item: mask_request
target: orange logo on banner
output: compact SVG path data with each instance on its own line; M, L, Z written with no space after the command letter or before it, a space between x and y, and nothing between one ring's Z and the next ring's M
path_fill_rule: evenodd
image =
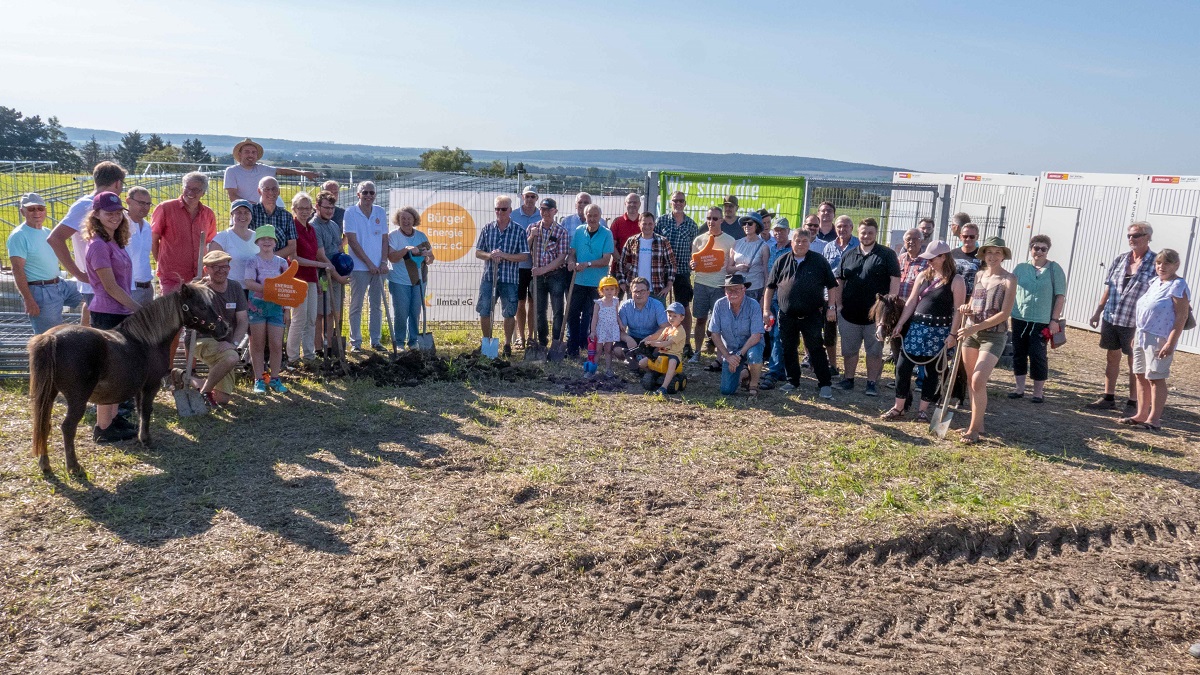
M962 179L969 181L981 181L981 176L977 175L964 175Z
M448 202L441 202L432 205L425 210L421 217L424 231L430 242L438 262L451 262L463 258L475 244L476 229L472 218L468 211L456 203Z
M1157 184L1178 184L1180 181L1180 177L1176 176L1152 176L1151 182Z
M897 177L904 179L908 179L912 177L912 173L900 173Z
M695 271L703 273L712 272L717 272L723 269L725 261L725 252L721 249L714 249L715 238L710 235L707 243L699 252L692 254L692 260L695 266Z
M285 272L277 277L266 279L263 283L264 288L263 295L265 300L284 306L295 308L302 304L306 298L307 292L307 282L295 278L299 265L297 261L293 260Z
M1047 173L1047 180L1069 180L1069 174L1063 173Z

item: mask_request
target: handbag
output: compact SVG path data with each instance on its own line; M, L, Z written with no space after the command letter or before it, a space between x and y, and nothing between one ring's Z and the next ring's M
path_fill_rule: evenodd
M1190 330L1195 328L1197 324L1192 310L1189 304L1188 316L1185 322L1184 330Z

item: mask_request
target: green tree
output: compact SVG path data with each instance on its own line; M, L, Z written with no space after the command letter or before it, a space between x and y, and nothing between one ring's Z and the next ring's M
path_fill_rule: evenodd
M147 152L138 159L134 167L144 167L151 162L170 163L179 163L183 161L181 150L170 144L168 144L159 149Z
M198 137L191 140L185 140L182 146L182 155L183 161L192 162L203 164L212 163L214 160Z
M97 164L103 161L103 151L93 134L89 141L85 144L81 150L83 164L87 167L93 167Z
M518 175L527 173L526 169L523 162L518 162L515 167L514 171L514 175Z
M159 135L153 132L146 140L145 147L146 152L152 152L161 150L167 145Z
M506 175L505 167L503 163L498 160L494 160L491 164L478 170L483 175L501 177Z
M70 172L77 172L84 169L84 164L79 153L70 142L57 117L52 116L48 119L43 132L43 145L40 159L43 159L56 162L58 170ZM92 164L85 168L90 169Z
M25 117L21 112L11 108L0 107L0 156L15 160L37 160L57 162L59 171L77 171L83 162L68 139L57 118L51 117L44 124L40 116Z
M457 147L452 150L446 145L439 149L435 149L424 152L420 156L421 163L420 168L427 171L448 172L457 172L466 171L473 161L469 153Z
M140 157L147 152L147 145L139 131L135 130L123 135L120 143L114 153L114 157L118 164L130 171L134 170Z

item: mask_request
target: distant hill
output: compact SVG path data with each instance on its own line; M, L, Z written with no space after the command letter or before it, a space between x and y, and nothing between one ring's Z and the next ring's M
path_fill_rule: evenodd
M512 163L520 162L541 167L558 166L594 167L608 169L667 170L766 175L797 175L866 180L891 180L892 172L901 168L808 157L747 154L728 154L608 149L496 151L467 149L475 161L489 163L495 160ZM399 162L409 163L430 148L362 145L266 138L255 138L264 146L268 158L327 163L393 164ZM188 134L156 132L165 140L179 146L186 140L198 137L213 155L227 155L242 137L223 135ZM124 132L104 130L64 127L69 140L77 145L85 144L93 135L101 145L117 145ZM153 132L142 129L144 138Z

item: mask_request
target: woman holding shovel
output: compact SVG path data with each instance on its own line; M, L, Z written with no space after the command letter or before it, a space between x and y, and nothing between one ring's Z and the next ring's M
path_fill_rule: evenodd
M428 265L434 261L431 244L424 233L415 228L421 217L414 207L406 206L393 212L391 218L393 228L389 234L389 261L393 263L388 274L388 284L394 312L392 331L394 345L416 348L425 286L428 274Z

